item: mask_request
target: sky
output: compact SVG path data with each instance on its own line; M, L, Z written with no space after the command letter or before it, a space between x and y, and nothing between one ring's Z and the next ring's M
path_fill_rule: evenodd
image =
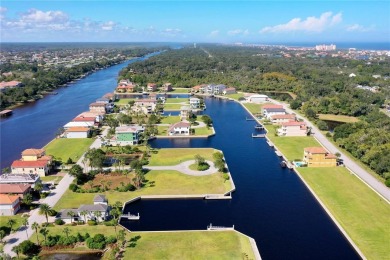
M337 42L390 42L390 1L361 1L341 0L319 1L315 0L305 1L217 1L134 1L130 0L112 1L75 1L41 0L35 1L1 0L0 5L0 42L186 42L259 43L308 42L328 43Z

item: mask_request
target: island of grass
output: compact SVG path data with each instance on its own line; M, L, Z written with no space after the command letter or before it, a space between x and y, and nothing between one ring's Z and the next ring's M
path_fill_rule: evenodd
M91 138L75 138L77 139L69 138L57 138L52 141L44 147L47 155L52 155L57 159L61 159L65 163L70 157L73 162L78 162L77 161L81 156L83 154L88 150L90 146L95 140Z
M172 232L130 232L125 231L125 243L123 259L243 259L256 259L248 237L236 231L194 231ZM93 226L81 225L83 226L66 226L69 230L68 236L75 236L79 233L84 236L87 232L92 237L98 234L104 234L104 236L113 236L119 233L120 227L115 231L114 227L101 225ZM59 235L64 236L64 226L47 226L48 235L54 236ZM71 252L90 251L84 243L79 243L76 248L71 248L63 250L63 252ZM112 252L112 248L109 248L102 259L110 259ZM35 243L37 242L36 234L33 234L30 240ZM44 241L42 234L38 234L38 240ZM52 253L49 251L42 251L41 255Z
M244 98L244 94L242 93L237 93L233 94L228 94L225 96L238 101Z
M194 131L193 132L189 137L194 136L200 136L204 137L213 135L214 133L213 128L211 127L204 126L202 127L190 128ZM157 136L167 136L168 134L168 130L170 126L162 125L158 125L157 128L158 133ZM177 123L178 121L174 122ZM174 137L173 135L172 137Z
M183 105L188 105L187 103L183 104L179 103L165 103L164 106L164 110L167 111L180 111L180 110Z
M184 103L188 103L188 98L168 98L165 100L165 104L173 104Z
M297 171L336 219L358 247L368 259L385 259L388 255L388 241L390 241L390 233L387 227L390 227L390 205L354 175L349 172L346 168L342 167L319 168L309 167L297 168ZM303 155L304 147L321 146L313 137L278 137L273 134L274 130L274 125L265 125L266 129L270 132L266 135L284 155L290 160L302 159Z
M163 124L171 124L179 122L181 120L180 116L167 116L162 118L160 123Z
M58 210L68 208L77 208L82 204L89 204L93 199L96 194L105 194L110 204L118 201L123 203L134 198L145 195L191 195L214 194L224 194L228 192L232 189L231 181L227 181L225 174L219 173L215 173L203 176L194 176L173 170L151 170L145 174L145 182L141 188L131 191L121 192L114 189L120 188L128 184L132 184L136 173L132 172L127 174L123 173L118 173L113 169L113 173L101 174L95 175L93 180L80 186L84 190L91 190L95 187L106 187L104 192L88 193L81 193L72 191L68 189L53 209ZM213 161L213 154L218 151L210 148L187 148L185 149L156 149L152 151L149 160L149 165L154 166L161 166L176 165L184 161L193 160L198 153L200 155L207 160Z

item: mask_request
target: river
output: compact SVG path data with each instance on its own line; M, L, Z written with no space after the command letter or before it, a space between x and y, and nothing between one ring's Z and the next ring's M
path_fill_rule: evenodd
M150 142L153 147L212 147L223 150L237 189L233 194L233 199L229 201L177 200L139 201L125 209L141 213L141 220L128 227L134 230L154 230L205 229L208 224L230 226L234 224L236 229L254 238L264 259L358 259L359 257L328 216L297 176L292 172L279 166L279 160L272 149L268 147L264 139L254 139L250 137L254 129L254 122L244 120L249 115L239 104L229 101L206 98L207 112L213 118L216 136L208 139L182 139L178 140L160 139ZM19 158L22 150L32 147L42 147L53 138L57 130L78 114L88 109L89 104L106 93L111 92L116 85L116 78L120 70L128 64L145 58L140 58L96 72L69 86L57 90L58 95L49 96L34 103L15 109L13 116L1 120L0 126L1 142L1 168L9 166L13 160Z

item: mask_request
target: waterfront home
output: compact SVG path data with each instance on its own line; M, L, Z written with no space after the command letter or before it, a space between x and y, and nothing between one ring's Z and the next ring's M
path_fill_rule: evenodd
M157 84L155 83L148 83L147 86L147 91L149 92L153 92L157 90Z
M89 108L90 112L105 113L107 112L107 105L103 103L98 103L94 102L89 105Z
M67 138L89 138L91 135L91 128L87 127L69 127L64 133L64 137Z
M21 203L21 200L19 196L15 195L0 194L0 216L12 216L16 214L19 211Z
M197 85L191 88L191 92L197 93L199 92L204 93L206 88L207 88L207 84L200 84L202 85Z
M37 174L3 174L1 175L0 176L0 184L31 184L32 189L34 187L36 183L40 182L40 176Z
M255 103L263 103L268 101L269 99L270 98L266 95L258 94L252 94L254 95L247 96L246 99L248 102Z
M280 136L306 136L308 132L308 129L305 122L284 122L283 124L282 122L280 128L277 129L277 134Z
M161 90L164 92L168 92L173 90L172 84L170 83L164 83L162 86Z
M142 107L146 109L141 111L146 111L146 113L150 113L155 110L157 104L157 100L155 99L136 99L134 103L134 107Z
M98 127L99 125L100 124L96 121L97 119L97 117L91 117L79 116L75 118L71 121L74 122L80 122L89 123L87 124L92 125Z
M308 148L304 148L304 153L303 160L308 167L333 167L337 165L337 157L334 155L330 153L325 149L322 147L306 147Z
M115 90L116 93L133 93L135 90L136 86L134 85L119 85Z
M236 93L236 89L234 87L230 87L225 89L224 89L222 93L223 93L223 95L235 94Z
M138 144L140 141L140 134L144 132L144 127L139 125L127 125L123 126L117 127L115 129L115 135L111 140L112 144L121 146L132 145Z
M200 109L200 99L198 98L190 98L189 100L191 110L192 109Z
M61 209L59 213L57 214L56 218L61 219L68 224L74 221L87 220L91 220L104 221L108 219L109 215L110 207L108 206L108 202L104 195L96 195L93 200L93 204L84 205L80 205L79 209Z
M205 92L206 93L212 95L221 95L223 92L227 87L225 85L221 84L216 85L214 84L210 84L206 87Z
M37 174L41 176L48 174L51 168L52 157L45 155L45 149L35 149L31 148L23 151L22 153L22 157L20 160L16 160L12 163L11 168L11 172L14 174Z
M41 158L45 158L46 154L45 153L45 149L41 149L29 148L30 149L26 149L21 153L22 159L20 160L29 161L36 161ZM46 159L50 159L52 158L48 158Z
M98 98L96 101L96 103L101 103L106 104L110 103L110 99L103 97L102 98Z
M169 127L168 131L168 135L173 136L189 136L190 134L190 123L184 122L178 122Z
M185 119L189 118L191 114L191 112L192 112L190 107L188 106L181 106L180 111L180 117L182 120Z
M88 118L92 117L95 118L95 122L99 123L103 121L104 117L105 114L103 113L97 112L93 112L85 111L87 112L83 112L76 117L77 118Z
M270 116L270 119L272 123L277 124L293 121L296 121L296 116L292 114L276 114L278 115L274 115Z
M0 194L8 194L17 195L21 198L23 198L26 194L30 193L31 189L31 184L30 184L24 183L26 184L0 184Z
M271 117L271 116L278 115L285 115L286 113L285 109L283 108L263 108L263 116L268 119L272 118Z
M5 90L18 87L22 87L23 85L23 83L22 82L13 80L13 81L6 82L4 81L0 82L0 92L4 92Z
M94 123L90 122L77 122L71 121L73 122L70 122L64 125L63 127L65 130L65 131L70 128L75 127L83 127L92 128L94 125Z
M116 100L116 95L113 93L105 93L107 94L103 95L103 98L106 98L110 100L111 102Z

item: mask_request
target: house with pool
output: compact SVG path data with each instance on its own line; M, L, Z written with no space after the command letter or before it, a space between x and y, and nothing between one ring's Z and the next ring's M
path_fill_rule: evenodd
M308 167L333 167L337 166L337 157L333 154L328 152L325 148L321 147L305 147L304 150L303 161L307 166Z

